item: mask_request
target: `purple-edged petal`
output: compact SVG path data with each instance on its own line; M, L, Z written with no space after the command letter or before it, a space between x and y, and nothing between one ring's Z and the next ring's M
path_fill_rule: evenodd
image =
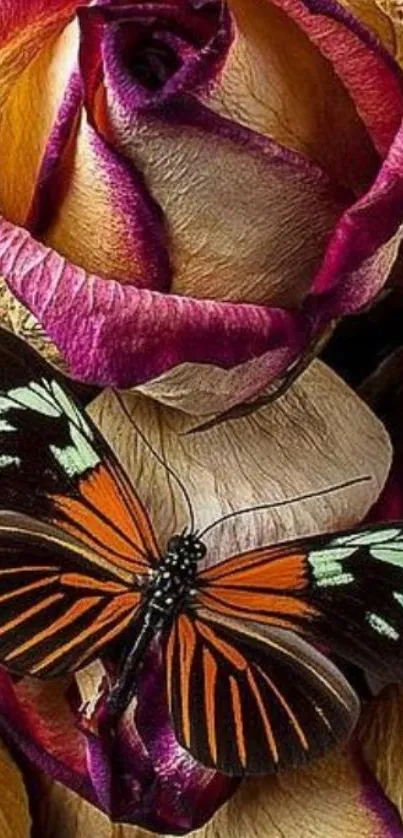
M80 265L85 265L88 272L97 272L107 279L112 278L123 283L133 283L137 288L147 287L162 291L168 290L170 282L170 269L164 221L161 211L146 188L141 173L120 157L87 121L83 112L72 159L69 147L64 165L52 168L52 162L56 159L51 137L44 159L43 168L48 177L38 181L42 190L40 206L36 205L36 225L42 240L63 255Z
M334 0L270 0L289 14L307 34L310 39L329 60L349 92L364 123L367 127L380 154L385 155L399 127L403 113L403 88L401 71L390 55L374 35L367 30L345 9Z
M277 375L301 350L305 338L303 318L278 309L267 309L259 306L202 301L160 294L91 275L35 240L25 231L3 220L0 225L0 270L14 294L27 304L65 356L73 373L79 377L105 384L118 383L123 387L143 382L184 361L220 364L227 367L268 352L265 373L267 380Z
M351 313L366 304L382 287L395 260L402 235L403 179L403 127L398 133L371 189L344 214L337 225L325 254L321 268L315 278L312 288L312 294L320 317L324 318L339 314Z

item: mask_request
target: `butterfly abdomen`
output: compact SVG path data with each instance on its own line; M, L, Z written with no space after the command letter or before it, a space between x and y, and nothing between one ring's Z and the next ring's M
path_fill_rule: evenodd
M167 551L145 585L140 612L135 621L133 645L128 650L122 661L120 673L108 699L108 708L110 715L115 716L124 711L136 691L136 677L148 646L159 631L170 627L176 613L180 610L190 593L195 579L197 563L205 554L205 546L194 536L191 534L172 537L167 546Z

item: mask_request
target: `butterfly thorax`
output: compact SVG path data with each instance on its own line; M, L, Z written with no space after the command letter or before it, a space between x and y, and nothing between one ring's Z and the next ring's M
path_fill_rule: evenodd
M204 556L206 552L205 546L193 533L173 536L168 542L166 551L147 586L145 593L146 608L151 622L161 625L167 621L182 605L191 592L194 582L198 563Z

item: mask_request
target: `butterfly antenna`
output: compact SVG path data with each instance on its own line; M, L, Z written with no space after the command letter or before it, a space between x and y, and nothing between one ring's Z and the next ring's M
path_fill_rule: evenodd
M298 502L329 494L344 488L365 482L373 479L368 475L352 479L343 483L334 485L323 490L312 492L292 498L277 502L248 507L229 513L221 517L208 526L199 534L198 538L202 538L211 530L225 521L229 520L243 514L264 510L286 506Z
M160 464L173 479L181 491L188 509L190 530L193 534L195 527L195 521L193 509L189 494L184 484L178 475L168 464L165 458L158 453L151 444L143 432L139 427L128 410L119 392L114 389L112 390L123 412L143 442Z

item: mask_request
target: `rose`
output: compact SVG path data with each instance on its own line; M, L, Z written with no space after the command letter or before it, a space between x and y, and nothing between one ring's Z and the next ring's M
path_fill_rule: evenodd
M0 180L0 272L16 295L30 308L62 351L75 375L101 384L146 385L149 392L193 410L196 392L198 411L211 412L252 396L288 367L325 323L367 303L384 284L396 255L403 216L403 171L400 126L403 109L402 73L377 40L332 0L233 0L229 9L215 2L100 2L79 4L71 0L0 0L0 147L3 153Z

